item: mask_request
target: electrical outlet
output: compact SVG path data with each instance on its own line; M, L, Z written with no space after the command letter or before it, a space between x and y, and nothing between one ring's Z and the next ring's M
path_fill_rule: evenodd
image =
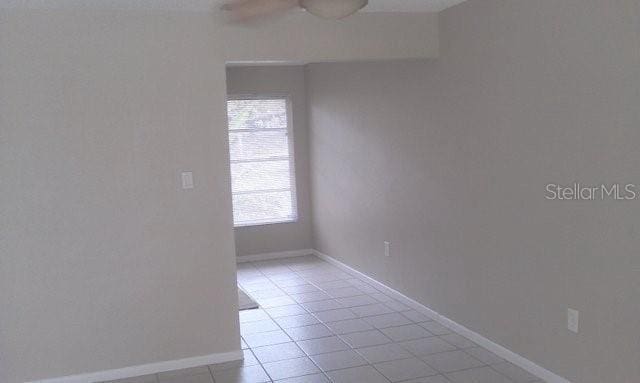
M578 311L574 309L568 308L567 313L567 328L571 331L575 333L578 333L579 329L579 311Z
M385 255L386 257L390 257L390 245L391 245L389 241L384 241L384 247Z
M181 173L182 187L184 189L193 189L194 187L193 173L189 171L187 172L183 172Z

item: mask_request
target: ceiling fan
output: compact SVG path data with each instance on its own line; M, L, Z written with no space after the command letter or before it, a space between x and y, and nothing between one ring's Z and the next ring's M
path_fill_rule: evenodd
M291 9L298 8L304 9L312 14L325 19L340 19L351 15L364 7L368 4L368 0L230 0L222 6L223 10L228 11L234 20L240 21L252 19Z

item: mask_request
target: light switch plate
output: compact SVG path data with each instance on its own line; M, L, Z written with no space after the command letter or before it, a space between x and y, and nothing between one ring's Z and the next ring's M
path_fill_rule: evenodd
M194 189L193 173L189 171L190 172L182 172L181 176L182 182L182 188L185 189Z
M579 329L579 311L578 311L574 309L568 308L567 313L567 328L571 331L575 333L578 333Z

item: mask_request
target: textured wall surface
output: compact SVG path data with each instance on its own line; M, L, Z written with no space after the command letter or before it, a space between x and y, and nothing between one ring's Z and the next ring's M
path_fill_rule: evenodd
M639 201L549 201L544 198L546 183L639 183L640 177L640 3L634 0L539 0L471 0L440 14L441 56L439 60L366 64L316 64L307 68L315 248L383 281L458 322L576 383L638 382L640 353L637 330L640 323ZM573 334L566 329L567 306L581 311L580 334ZM391 258L384 258L383 240L391 241Z
M107 14L87 15L33 13L1 19L2 90L0 108L2 119L2 266L0 272L2 365L0 372L1 382L21 382L229 351L239 349L235 285L235 269L225 111L225 67L209 50L211 29L197 17L154 17ZM196 189L181 190L180 171L194 171Z

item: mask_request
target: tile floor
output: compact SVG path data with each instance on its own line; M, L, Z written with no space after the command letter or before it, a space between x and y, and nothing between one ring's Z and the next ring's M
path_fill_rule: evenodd
M238 264L238 283L261 304L261 309L240 311L240 320L244 361L189 369L119 381L118 383L331 383L543 383L539 379L416 311L397 301L363 281L314 256L307 256L278 260Z

